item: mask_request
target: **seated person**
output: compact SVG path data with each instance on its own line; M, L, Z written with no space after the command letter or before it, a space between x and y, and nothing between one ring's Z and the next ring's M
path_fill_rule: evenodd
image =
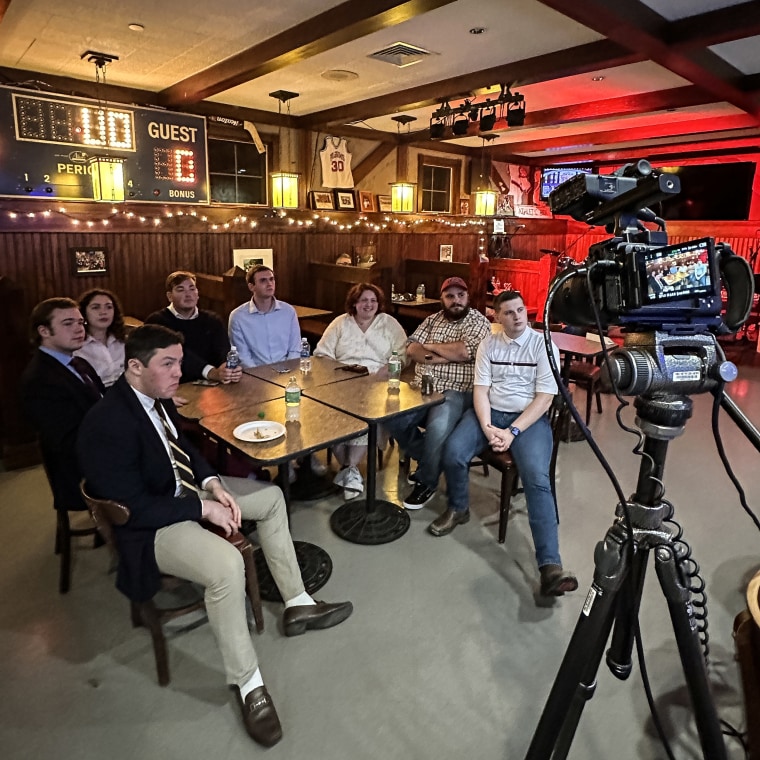
M122 308L118 299L111 291L100 289L90 289L79 297L79 309L85 320L86 338L82 347L73 354L86 359L98 374L106 388L111 387L124 370L124 349L125 331Z
M126 371L102 402L82 421L77 452L91 495L125 503L132 512L127 523L114 529L119 555L117 587L135 603L151 599L159 589L161 573L179 576L204 586L207 615L220 648L227 680L238 687L245 727L253 739L264 746L273 746L283 735L272 700L264 684L248 629L243 561L237 548L199 525L202 519L222 528L227 535L240 527L242 518L256 520L258 536L269 567L285 603L283 623L287 637L336 625L352 614L351 602L332 604L314 601L305 591L288 527L288 519L282 492L276 486L245 479L220 477L203 459L182 432L172 399L180 383L183 336L160 325L145 325L134 330L126 341Z
M81 477L75 451L79 427L85 415L100 399L105 392L105 387L93 368L85 359L73 355L83 346L86 336L83 317L76 302L68 298L50 298L34 306L30 319L32 336L37 347L29 364L23 372L20 383L22 408L26 417L38 433L43 461L54 499L54 507L59 510L87 510L78 488Z
M384 295L382 290L374 284L356 284L349 290L346 300L346 313L333 320L327 327L314 352L314 356L324 356L348 364L358 364L364 366L379 379L387 379L387 364L393 351L397 352L403 364L406 351L406 334L397 320L384 312ZM352 499L363 492L363 480L357 465L365 457L367 450L367 435L334 446L333 451L341 467L333 482L343 487L345 500Z
M146 324L160 324L181 333L185 339L182 382L196 381L203 378L224 383L239 382L242 375L242 368L229 369L226 365L226 356L231 347L222 321L214 312L198 308L199 293L196 283L196 275L188 271L175 271L166 278L166 295L169 301L168 306L151 314L145 319Z
M490 335L479 345L475 366L474 391L474 409L467 410L446 442L443 454L443 467L447 483L449 508L429 525L429 532L442 537L469 520L469 469L472 458L488 446L497 452L511 450L524 487L529 520L540 577L540 594L546 596L558 596L577 589L577 578L563 569L559 552L556 508L550 480L550 463L553 445L552 432L546 415L557 389L541 334L529 327L525 305L517 291L505 291L495 298L494 306L503 332ZM559 353L554 347L555 361L559 367Z

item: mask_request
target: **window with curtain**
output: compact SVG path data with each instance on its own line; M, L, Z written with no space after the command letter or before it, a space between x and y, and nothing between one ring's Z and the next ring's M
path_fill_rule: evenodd
M267 205L267 152L259 154L254 144L217 139L208 139L208 154L211 201L221 203L259 205Z

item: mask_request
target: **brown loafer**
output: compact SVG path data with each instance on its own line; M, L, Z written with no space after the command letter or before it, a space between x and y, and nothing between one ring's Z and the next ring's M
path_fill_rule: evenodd
M282 737L282 730L280 722L271 698L265 686L260 686L249 693L242 702L242 714L245 727L252 739L263 746L268 747L274 746Z
M469 510L454 510L448 509L428 526L428 531L435 536L445 536L452 532L454 528L458 525L467 523L470 518L470 514Z
M326 603L318 600L315 605L302 605L286 608L283 617L284 631L286 636L294 636L302 634L307 630L328 628L339 624L349 617L353 610L352 602L332 603Z
M541 566L540 571L541 584L539 593L543 596L561 596L565 593L575 591L578 587L578 581L572 573L564 570L560 565L552 564Z

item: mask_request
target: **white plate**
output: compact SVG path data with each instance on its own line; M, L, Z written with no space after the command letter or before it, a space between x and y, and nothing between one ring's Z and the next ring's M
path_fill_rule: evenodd
M243 441L256 443L270 441L285 435L286 427L277 421L258 420L241 424L233 430L233 436L238 439Z

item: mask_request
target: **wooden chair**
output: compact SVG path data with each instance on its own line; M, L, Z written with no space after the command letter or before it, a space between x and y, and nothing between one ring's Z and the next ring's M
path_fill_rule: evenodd
M94 549L103 544L99 539L98 530L94 523L83 527L72 528L69 512L61 509L56 509L56 515L55 554L60 555L59 586L59 594L66 594L70 590L71 574L72 540L77 537L94 536ZM76 514L82 514L81 510L77 510Z
M488 446L470 466L484 466L484 476L488 476L488 466L492 467L501 473L501 483L499 501L499 514L498 543L505 543L508 523L508 515L511 504L511 498L517 491L517 484L519 476L518 469L510 451L496 453Z
M157 606L155 598L144 602L130 602L133 627L145 626L150 632L153 642L158 681L161 686L166 686L170 681L168 658L162 623L190 612L204 607L203 598L197 595L189 599L179 600L169 608ZM222 529L204 522L203 527L226 539L241 552L243 558L247 593L252 609L257 633L264 631L263 614L252 544L243 534L238 532L226 537ZM114 538L113 527L124 525L131 515L127 506L117 501L93 498L87 494L82 483L81 491L97 528L116 558L118 554ZM163 576L163 588L169 591L177 589L183 581L173 576Z
M590 422L590 418L592 399L596 396L597 408L598 413L603 413L600 389L601 372L601 368L595 364L589 361L579 360L571 360L567 377L567 382L572 383L586 392L586 403L585 422L588 427Z

